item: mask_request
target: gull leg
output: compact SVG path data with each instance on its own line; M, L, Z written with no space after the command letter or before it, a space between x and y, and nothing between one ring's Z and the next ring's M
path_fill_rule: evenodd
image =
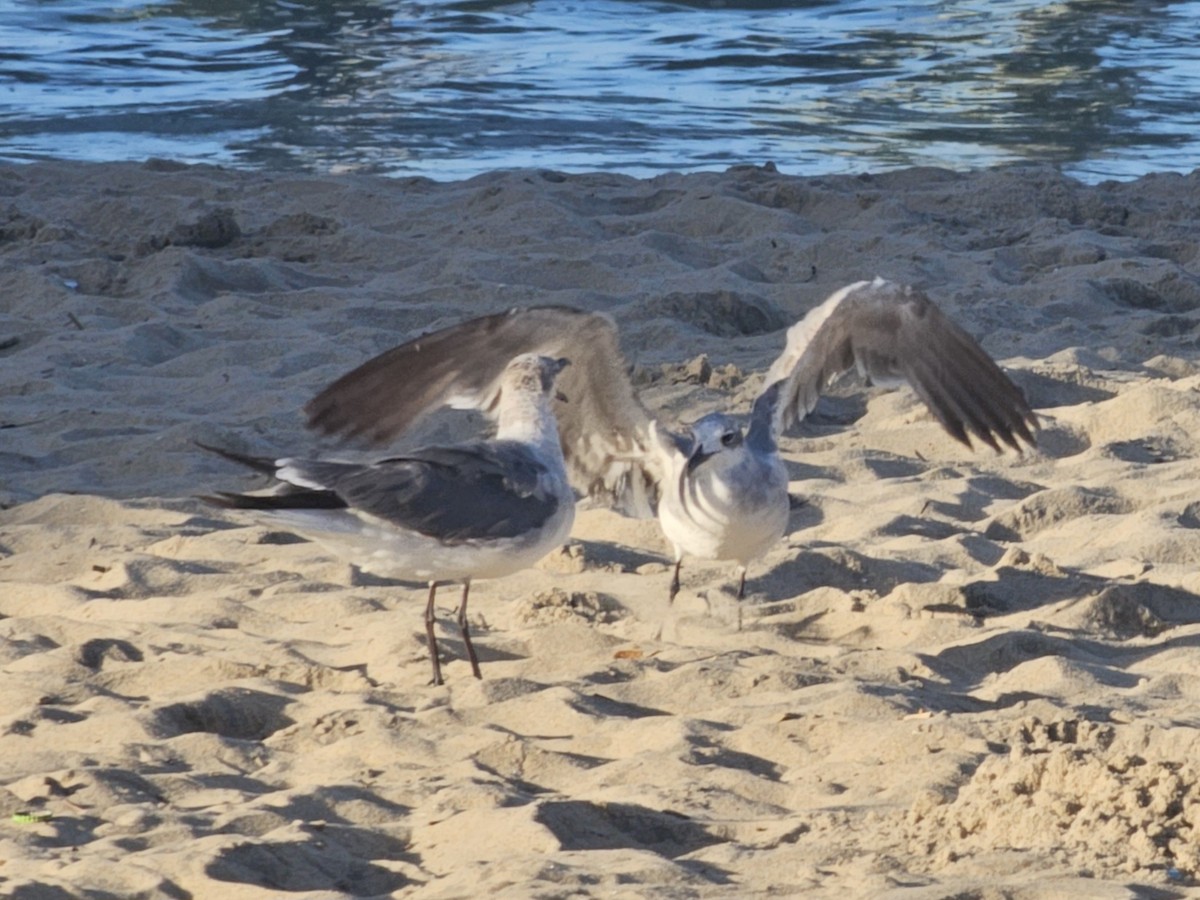
M741 602L744 596L745 585L747 568L745 564L738 567L740 573L739 582L739 586L737 594L737 598L738 602L736 607L737 613L737 617L736 630L740 632L743 627L743 608Z
M672 579L669 590L669 604L673 602L680 589L680 571L682 559L680 554L676 559L674 566Z
M478 679L482 678L476 653L470 638L469 628L466 615L470 584L470 578L463 580L463 587L460 604L457 616L457 621L471 666L474 677Z
M425 622L428 651L432 665L434 685L442 685L443 683L438 655L438 650L434 630L435 620L434 607L437 585L437 581L430 581L428 597L425 613Z

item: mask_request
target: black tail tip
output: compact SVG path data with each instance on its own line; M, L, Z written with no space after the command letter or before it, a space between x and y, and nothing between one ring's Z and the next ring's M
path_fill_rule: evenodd
M213 506L230 509L236 509L253 508L251 504L247 502L248 498L244 495L228 492L219 492L212 494L196 495L196 499Z

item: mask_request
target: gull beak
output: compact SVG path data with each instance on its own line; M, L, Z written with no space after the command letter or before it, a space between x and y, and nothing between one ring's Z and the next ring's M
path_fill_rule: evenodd
M710 458L713 454L704 450L702 445L698 443L688 458L686 464L686 469L689 474L693 472L701 463Z
M557 367L555 374L557 377L567 367L572 364L568 358L560 357L555 360ZM561 390L555 390L555 399L566 404L570 402L566 395Z

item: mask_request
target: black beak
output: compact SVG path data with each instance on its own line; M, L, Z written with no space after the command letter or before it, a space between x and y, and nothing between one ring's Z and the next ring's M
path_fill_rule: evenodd
M688 459L686 465L686 469L689 474L693 472L697 467L712 456L713 454L703 450L702 446L697 445Z
M552 360L554 367L552 375L556 377L567 367L571 364L569 359L565 358L558 358ZM553 395L554 399L565 403L569 402L566 396L559 390L555 389Z

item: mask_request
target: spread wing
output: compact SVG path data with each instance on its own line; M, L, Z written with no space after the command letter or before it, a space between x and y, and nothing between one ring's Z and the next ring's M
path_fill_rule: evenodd
M564 456L573 486L580 492L632 515L653 515L662 466L650 433L652 417L636 397L619 347L615 324L607 316L564 307L534 307L481 317L431 333L381 353L327 387L306 406L310 427L327 434L363 438L378 446L398 436L426 414L441 406L495 410L501 373L516 355L529 352L568 359L571 363L555 381L565 401L556 401L555 408Z
M752 416L752 428L769 429L772 439L813 409L822 390L838 375L853 368L871 381L884 383L902 381L910 385L950 435L970 447L973 436L998 452L1002 443L1020 452L1022 442L1032 447L1037 421L1019 388L1000 369L973 337L942 313L921 291L877 278L872 282L859 282L840 289L789 329L786 348L769 370Z

